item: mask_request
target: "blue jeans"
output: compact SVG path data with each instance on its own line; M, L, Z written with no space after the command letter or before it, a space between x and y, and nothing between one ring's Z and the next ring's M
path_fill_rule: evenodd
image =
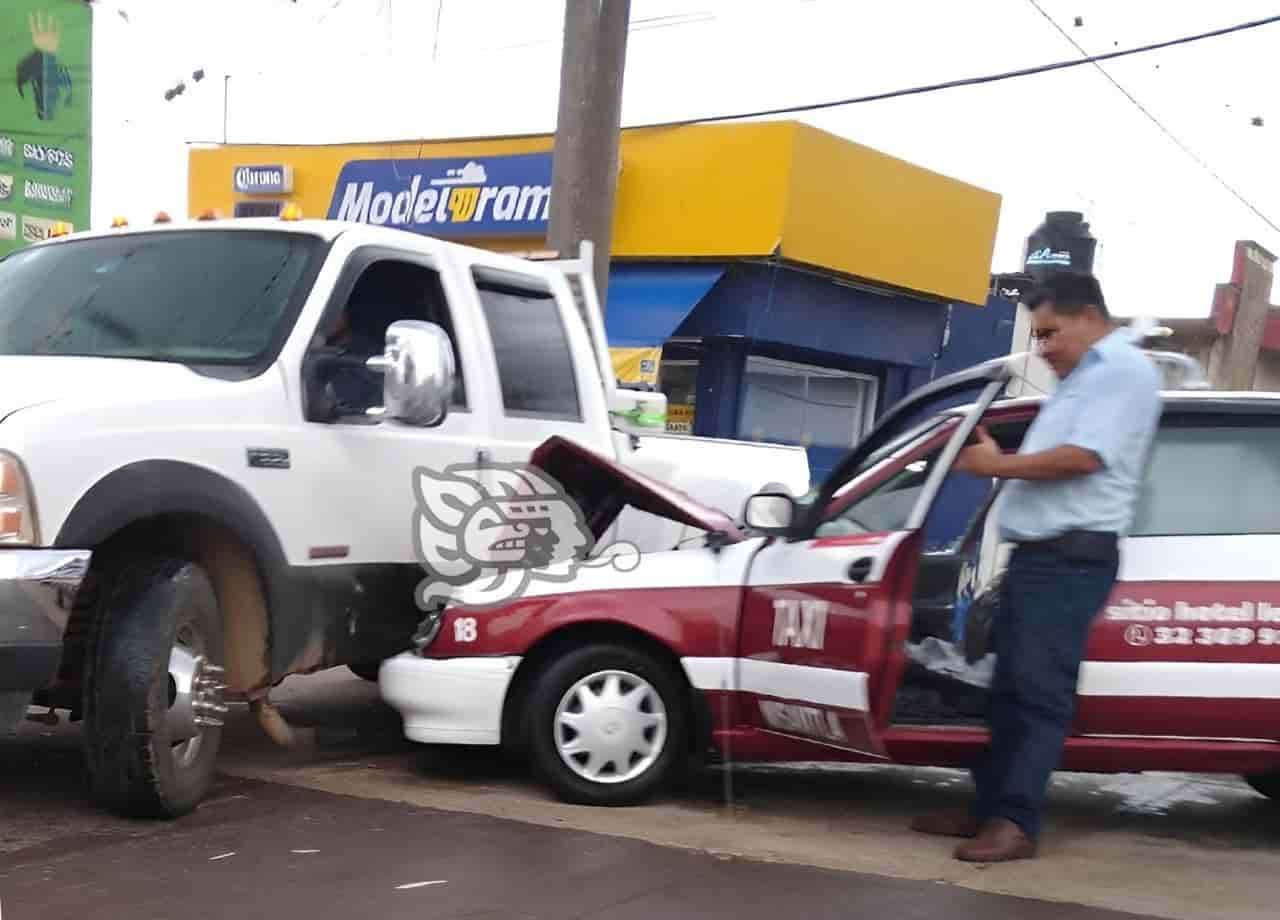
M983 762L972 771L978 795L972 812L980 821L999 816L1015 822L1032 841L1038 838L1047 783L1058 764L1075 711L1076 682L1093 620L1104 604L1117 576L1117 561L1075 561L1045 549L1017 547L1011 557L1002 588L999 607L991 629L996 661L991 693L991 742Z

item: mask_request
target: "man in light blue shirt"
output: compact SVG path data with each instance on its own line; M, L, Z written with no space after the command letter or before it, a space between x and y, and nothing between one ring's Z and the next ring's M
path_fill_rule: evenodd
M1015 544L1004 579L992 636L997 662L991 690L991 744L984 762L973 772L978 798L970 810L924 816L913 825L920 831L975 838L957 848L956 857L967 861L990 862L1032 857L1036 851L1047 781L1058 764L1074 712L1077 676L1092 622L1112 589L1118 570L1118 542L1131 526L1140 485L1161 412L1161 373L1126 332L1113 326L1098 281L1089 274L1064 271L1052 276L1027 300L1040 353L1060 380L1058 388L1041 406L1017 454L1004 454L985 430L977 429L977 443L961 452L954 469L1007 481L998 508L1001 537Z
M1005 485L999 503L1000 538L1016 543L1046 540L1074 530L1095 530L1125 535L1131 525L1142 476L1160 412L1160 374L1153 361L1134 345L1128 330L1115 329L1090 346L1074 369L1062 376L1055 392L1043 403L1019 450L1023 479L1015 462L1006 471L994 470L990 474L1014 479ZM1039 454L1065 446L1059 464L1045 464ZM1046 341L1046 357L1059 343ZM1082 472L1060 478L1056 474Z

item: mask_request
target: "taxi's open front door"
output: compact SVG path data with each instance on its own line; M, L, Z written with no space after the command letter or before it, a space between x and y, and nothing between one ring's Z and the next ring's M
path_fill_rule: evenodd
M748 570L739 627L736 685L744 723L761 731L874 756L886 756L881 737L888 716L881 700L894 694L887 673L894 642L903 642L910 627L913 587L920 556L923 525L944 478L979 421L1011 377L1007 358L936 381L896 405L825 483L807 509L795 508L791 523L773 529L775 539L756 554ZM902 433L903 422L917 418L931 404L977 390L973 404Z

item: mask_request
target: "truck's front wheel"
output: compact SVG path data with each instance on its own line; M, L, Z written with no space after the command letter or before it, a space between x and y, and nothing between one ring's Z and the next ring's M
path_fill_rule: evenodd
M223 630L217 600L208 576L200 566L180 559L155 557L133 561L114 572L104 573L104 598L95 626L85 682L85 738L90 790L96 802L115 813L132 817L176 817L193 810L211 789L226 707L223 702Z

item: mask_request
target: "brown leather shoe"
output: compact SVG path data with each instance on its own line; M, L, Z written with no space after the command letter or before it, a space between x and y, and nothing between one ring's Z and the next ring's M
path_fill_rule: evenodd
M912 829L922 833L945 836L972 838L978 834L979 823L967 809L954 808L932 812L916 817L911 824Z
M984 824L976 839L959 846L955 852L956 859L971 862L1000 862L1035 857L1038 846L1014 822L1001 818L994 818Z

